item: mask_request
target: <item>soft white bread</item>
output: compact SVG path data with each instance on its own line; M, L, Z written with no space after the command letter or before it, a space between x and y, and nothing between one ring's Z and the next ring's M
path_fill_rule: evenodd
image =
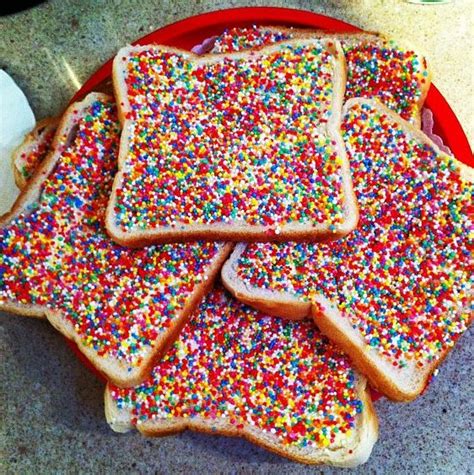
M344 107L343 127L357 198L361 207L360 227L347 237L332 244L239 244L222 270L223 283L237 299L276 316L299 319L311 316L320 329L349 355L358 369L367 376L372 386L393 400L410 401L422 392L430 376L472 321L472 256L469 251L472 223L473 169L440 151L424 134L376 101L353 98Z
M356 97L377 98L386 105L419 128L421 124L421 111L430 86L431 74L427 66L426 59L415 52L413 48L408 44L390 39L380 34L367 32L341 33L317 30L287 28L282 26L254 26L245 28L231 28L215 38L211 53L221 53L242 50L293 38L309 37L336 40L340 42L346 58L347 68L347 84L344 101Z
M12 221L23 213L28 213L28 209L39 200L43 182L52 171L59 156L53 151L60 148L61 144L59 134L51 142L49 138L48 152L39 161L35 159L34 172L27 188L27 181L21 172L24 160L22 156L23 151L36 149L36 145L45 137L45 131L51 127L58 128L65 130L72 127L74 122L71 116L64 115L60 121L56 118L49 118L39 122L33 131L25 137L25 141L21 144L12 157L12 165L16 184L22 191L9 211L0 217L0 230L7 228ZM47 308L46 304L37 304L30 302L20 302L14 298L9 297L4 293L5 289L0 287L0 308L8 312L24 316L42 318L46 317ZM92 95L87 102L84 107L88 105L92 99ZM5 265L4 256L0 255L3 264Z
M311 301L303 295L296 294L290 287L289 289L276 291L271 288L260 287L256 286L239 276L240 257L244 254L247 248L248 244L244 243L240 243L235 246L234 250L222 268L221 275L222 282L229 292L238 300L269 315L285 318L291 320L302 320L311 316ZM262 248L264 255L263 260L268 249L280 247L286 244L281 244L269 245ZM296 270L291 270L296 273Z
M219 243L197 243L132 250L115 245L106 235L103 223L106 204L115 172L119 138L119 124L112 98L103 94L92 93L82 101L71 106L61 120L50 153L18 199L10 213L4 216L0 224L0 261L3 267L0 294L2 308L22 314L39 316L44 313L52 325L75 343L96 368L115 384L124 386L137 384L146 377L155 359L162 354L176 337L189 315L212 284L213 280L231 249L231 245Z
M219 288L210 293L184 329L176 343L154 369L151 378L139 387L121 390L108 384L105 394L105 414L110 427L117 432L125 432L135 427L146 436L162 436L188 429L222 435L243 437L278 454L303 463L351 467L366 462L378 435L378 421L363 377L353 371L346 357L317 331L311 322L291 322L262 315L231 299Z
M337 41L302 38L254 50L229 54L197 56L191 53L160 45L127 47L120 50L114 61L113 76L120 117L123 125L120 150L119 167L107 211L107 228L111 237L119 244L136 247L151 243L198 239L239 241L329 240L343 236L355 228L358 218L357 207L351 187L350 172L338 128L345 81L344 57ZM253 85L265 77L260 90Z
M24 140L12 155L12 164L16 185L21 189L25 188L29 179L30 179L39 165L47 156L54 137L55 132L59 122L59 117L49 117L37 123L34 129L26 135Z

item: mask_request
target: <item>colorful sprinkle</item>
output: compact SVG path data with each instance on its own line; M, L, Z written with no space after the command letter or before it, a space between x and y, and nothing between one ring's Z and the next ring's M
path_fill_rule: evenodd
M327 245L290 244L278 245L264 244L248 245L238 262L237 271L240 278L253 287L289 292L313 301L316 294L322 294L333 302L341 312L363 336L368 346L376 349L396 365L402 366L414 358L420 366L441 357L465 330L472 314L474 211L473 207L474 185L461 180L453 158L439 153L406 131L389 116L376 110L370 103L350 107L343 120L343 135L351 165L354 185L361 212L359 227L346 238Z
M238 428L251 427L277 438L280 445L297 447L340 447L348 443L357 427L357 419L363 409L363 404L358 395L357 377L348 360L341 351L322 336L311 322L292 322L266 316L235 301L219 288L209 294L184 329L173 347L153 370L151 378L141 385L131 389L110 388L119 409L131 410L134 424L150 421L200 417L218 423L225 421Z
M244 58L226 58L193 65L185 56L149 48L132 52L124 61L130 111L127 118L132 121L129 137L129 146L120 186L116 193L116 223L123 231L182 226L188 224L217 224L236 223L276 228L287 223L324 224L335 229L346 220L341 172L342 159L338 156L336 144L325 128L332 114L334 58L323 42L313 41L305 45L282 45L278 51Z
M63 138L63 150L54 170L43 184L39 201L0 230L0 304L7 301L23 304L33 304L60 310L66 321L73 325L85 346L92 348L101 356L107 355L137 366L161 333L176 324L176 316L183 308L196 285L202 281L213 259L222 248L221 243L210 243L156 246L138 250L131 250L115 244L106 236L104 225L105 211L115 173L120 132L114 104L96 100L77 124L77 131L70 144L68 136Z
M392 41L385 40L376 36L366 35L362 37L334 34L334 38L341 42L345 54L347 65L347 78L345 100L356 97L378 98L385 104L407 120L417 122L420 114L420 103L424 91L427 91L430 82L425 59L416 54L413 50L404 48ZM253 47L266 45L288 39L293 37L291 31L281 32L273 30L267 30L263 27L253 26L249 28L234 28L227 30L215 40L212 53L227 53Z

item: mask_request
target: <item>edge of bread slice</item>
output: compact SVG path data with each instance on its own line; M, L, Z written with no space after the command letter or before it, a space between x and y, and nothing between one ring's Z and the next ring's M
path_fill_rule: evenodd
M333 303L321 294L316 294L313 301L292 293L276 291L251 286L238 277L237 270L239 258L247 246L242 243L237 245L222 269L221 276L224 286L239 300L248 305L275 316L296 320L312 317L320 330L341 347L352 359L355 367L367 377L372 387L395 401L405 402L413 400L422 393L435 369L440 365L452 349L448 348L439 358L427 364L421 369L416 366L416 361L412 361L404 368L394 368L389 361L379 356L375 349L369 348L358 331L352 328L349 319L343 316ZM384 105L374 99L350 99L344 106L344 111L349 109L355 104L370 103L403 127L420 141L435 149L439 155L446 155L421 131L397 115ZM474 169L459 161L455 160L460 175L465 181L474 182ZM468 324L474 320L473 314Z
M332 101L332 114L324 130L328 137L335 141L338 155L342 162L340 169L344 198L344 221L334 230L330 230L328 225L319 225L291 222L281 225L276 229L263 225L251 225L244 223L187 224L180 224L149 229L133 229L125 232L116 222L115 216L116 193L121 187L123 179L123 169L127 159L130 131L133 126L133 121L126 118L131 109L127 95L126 74L125 69L128 56L131 52L144 51L151 49L179 54L193 64L209 64L220 61L224 58L244 58L277 50L282 43L229 54L208 54L199 56L184 50L160 45L128 46L119 50L114 60L113 67L114 88L117 99L120 119L123 127L121 138L119 158L119 170L116 175L107 210L106 225L109 235L119 244L131 247L141 247L147 244L194 240L262 241L311 240L325 241L337 239L349 233L356 227L358 220L358 207L353 190L349 164L345 153L345 149L339 130L346 75L344 55L338 40L317 40L334 56L334 93ZM285 42L285 44L310 44L317 39L303 36L298 39Z
M224 264L221 271L221 279L223 284L230 293L238 300L269 315L285 318L291 320L301 320L311 316L311 302L298 295L288 292L278 291L262 288L250 286L238 276L237 269L239 259L247 247L247 243L238 243L229 258Z
M319 465L325 464L340 467L355 467L366 462L371 454L372 448L378 438L378 419L364 380L363 384L359 383L358 393L363 405L362 415L358 421L357 436L351 446L341 449L287 448L278 441L277 437L263 432L255 427L247 425L240 429L235 427L229 420L214 420L202 417L161 419L145 422L138 422L136 427L144 436L158 437L176 434L188 430L210 434L234 437L241 437L259 446L279 455L301 463ZM131 421L132 417L131 413L125 409L119 409L111 396L108 384L104 396L104 404L106 420L114 432L125 433L136 428Z
M411 51L415 51L409 41L391 38L390 36L377 32L365 31L349 33L339 32L333 32L326 30L313 30L314 35L321 38L334 39L339 41L362 40L371 43L375 42L379 44L385 44L391 42L400 50ZM416 102L417 114L414 118L413 122L407 121L419 129L421 128L421 114L423 106L429 91L432 77L431 69L428 67L424 69L426 75L424 84L420 85L420 97ZM302 35L307 34L307 30L303 29L298 29L292 30L291 28L274 26L264 27L260 29L275 32L282 32L290 34L292 31L296 31L298 35ZM424 60L425 56L419 56ZM369 100L378 98L366 98Z
M317 303L312 306L311 314L317 326L325 335L339 346L345 353L349 355L355 368L366 376L372 387L392 400L398 402L409 402L414 400L425 390L431 376L436 369L445 359L453 347L444 352L438 359L426 364L421 368L417 367L416 360L409 361L406 366L402 368L393 366L390 361L380 356L377 350L370 348L357 330L353 329L348 318L343 317L338 309L329 301L320 295L315 298Z
M24 158L35 152L41 146L45 145L49 148L47 141L50 134L54 133L60 121L59 117L48 117L37 123L33 130L26 135L23 141L12 154L12 164L16 186L22 190L26 187L30 178L23 174ZM39 161L34 167L31 174L32 176L44 157L38 157ZM45 150L44 159L48 154L49 150Z

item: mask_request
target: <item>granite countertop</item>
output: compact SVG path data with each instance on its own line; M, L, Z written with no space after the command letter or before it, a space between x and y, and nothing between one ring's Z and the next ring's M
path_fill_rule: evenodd
M417 50L426 55L433 71L434 82L450 103L461 122L472 146L474 142L474 119L472 105L473 79L465 58L472 58L473 46L472 34L473 20L470 0L456 0L451 4L426 7L408 4L402 0L300 1L247 2L234 0L154 2L124 1L63 1L49 2L29 11L0 19L0 64L23 88L38 119L63 111L71 96L90 75L121 46L157 28L191 15L222 8L257 4L301 8L339 18L371 31L380 31L411 42ZM339 471L331 468L313 468L297 464L258 448L243 440L189 433L158 439L146 439L136 433L120 435L110 431L103 414L103 384L78 361L61 336L44 321L17 317L1 313L0 351L2 355L0 405L2 417L0 428L0 469L2 473L75 472L237 473L334 473ZM380 421L380 437L367 464L352 472L361 473L467 473L474 467L473 454L473 332L469 331L460 341L424 395L412 404L394 404L383 399L375 403Z

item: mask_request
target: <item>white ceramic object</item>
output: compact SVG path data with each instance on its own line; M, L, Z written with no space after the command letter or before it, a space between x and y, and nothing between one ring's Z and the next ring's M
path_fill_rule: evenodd
M6 72L0 69L0 215L8 211L19 193L19 191L15 184L11 163L11 156L13 151L23 140L25 135L32 130L35 125L35 118L32 110L23 92Z

